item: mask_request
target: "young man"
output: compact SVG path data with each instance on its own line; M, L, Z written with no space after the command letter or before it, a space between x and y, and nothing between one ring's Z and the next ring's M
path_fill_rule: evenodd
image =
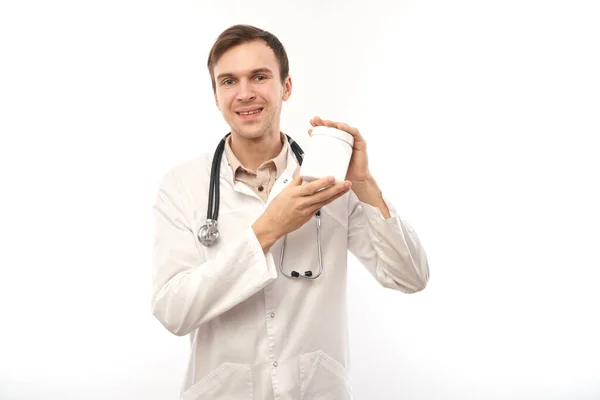
M173 167L162 179L154 206L156 225L155 257L152 298L152 311L165 328L176 335L190 335L191 352L182 393L183 399L351 399L350 368L346 302L347 255L349 250L382 286L407 293L417 292L425 288L430 275L426 255L415 232L399 217L391 203L385 199L369 169L365 141L358 130L346 124L314 118L310 124L336 127L353 135L355 140L346 182L331 183L327 178L305 184L296 175L298 163L285 134L280 131L281 104L291 96L292 88L286 52L276 36L252 26L238 25L225 30L218 38L210 52L208 63L216 104L231 129L219 164L218 239L214 245L204 246L198 233L206 222L209 207L209 191L213 152ZM288 277L293 270L318 272L320 259L324 268L319 278ZM320 211L320 255L315 213Z

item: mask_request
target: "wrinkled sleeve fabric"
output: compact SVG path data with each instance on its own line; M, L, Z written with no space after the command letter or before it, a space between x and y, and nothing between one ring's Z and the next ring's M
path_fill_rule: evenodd
M348 236L348 246L350 251L382 286L407 293L415 293L424 289L429 281L429 266L425 251L416 233L411 226L400 218L392 203L384 195L384 200L390 212L391 217L386 219L378 208L360 201L352 191L350 195L348 206L349 217Z
M277 272L270 252L265 255L257 238L251 227L244 230L235 238L230 238L226 248L213 259L205 261L197 246L190 222L186 217L184 205L177 182L170 172L161 180L153 208L155 226L154 249L154 259L152 279L152 313L166 329L178 336L186 335L202 324L224 313L261 290L277 278Z

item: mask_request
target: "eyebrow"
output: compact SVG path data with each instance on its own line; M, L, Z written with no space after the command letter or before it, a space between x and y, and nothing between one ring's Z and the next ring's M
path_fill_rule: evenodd
M273 72L268 68L265 67L261 68L255 69L251 71L251 75L252 75L260 73L264 73L268 74L273 75ZM229 78L234 77L234 73L222 73L217 76L216 80L220 80L224 78Z

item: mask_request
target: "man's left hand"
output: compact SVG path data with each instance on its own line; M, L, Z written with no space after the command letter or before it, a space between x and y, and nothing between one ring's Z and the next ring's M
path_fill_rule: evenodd
M314 127L319 126L324 126L336 128L351 134L354 138L353 150L348 169L346 179L350 181L352 185L364 183L370 178L370 173L368 165L367 147L366 142L357 128L352 127L345 123L337 122L328 120L324 120L317 116L310 120L310 124ZM309 135L312 134L312 129L309 130Z
M336 128L351 134L354 138L353 150L346 177L346 180L351 181L351 188L360 201L371 205L378 208L386 219L391 217L390 211L374 178L369 171L366 142L360 133L359 130L344 123L326 120L316 116L310 122L313 127L320 126L324 126ZM308 135L313 133L311 128Z

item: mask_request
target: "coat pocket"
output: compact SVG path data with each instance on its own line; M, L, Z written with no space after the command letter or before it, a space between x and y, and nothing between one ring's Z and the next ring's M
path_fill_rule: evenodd
M327 399L344 400L348 400L352 399L352 392L348 374L346 370L340 363L324 352L320 350L315 352L304 354L299 357L299 370L300 400L323 400Z
M224 363L215 370L198 382L193 385L186 391L182 394L182 400L209 400L230 399L251 400L253 395L252 376L250 365L230 363Z

